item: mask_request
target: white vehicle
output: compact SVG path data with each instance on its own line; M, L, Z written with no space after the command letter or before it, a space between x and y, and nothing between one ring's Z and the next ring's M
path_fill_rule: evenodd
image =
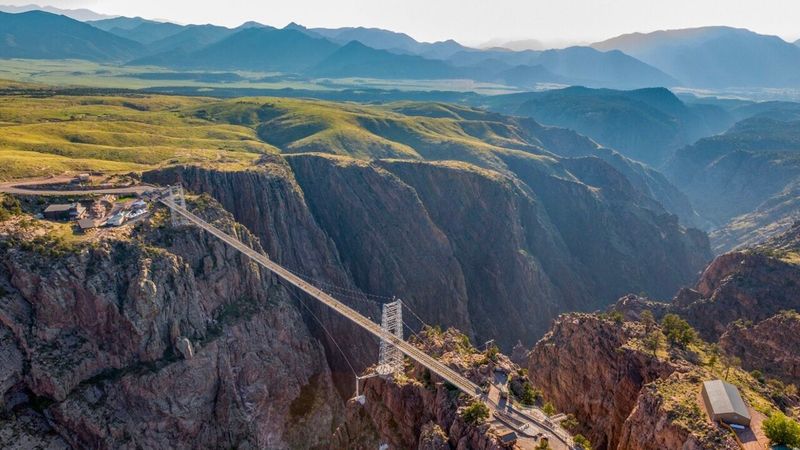
M132 212L128 215L128 219L133 219L142 215L146 213L147 211L147 209L139 209Z

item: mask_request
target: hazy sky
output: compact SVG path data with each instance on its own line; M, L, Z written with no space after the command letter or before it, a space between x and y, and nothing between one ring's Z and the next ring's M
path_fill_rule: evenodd
M493 39L534 39L550 43L590 42L629 32L713 25L725 25L748 28L759 33L778 35L788 40L800 38L800 0L286 0L280 1L212 0L50 0L46 3L63 8L88 8L101 13L167 19L182 23L211 23L232 26L251 20L275 26L283 26L292 21L311 27L370 26L405 32L419 40L431 41L452 38L467 44L477 44ZM1 4L27 5L31 0L0 0Z

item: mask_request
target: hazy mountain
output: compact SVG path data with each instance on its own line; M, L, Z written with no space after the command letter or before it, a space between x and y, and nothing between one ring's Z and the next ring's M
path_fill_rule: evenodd
M143 50L140 44L120 37L68 17L40 11L32 11L18 14L0 13L0 28L4 37L0 42L0 57L11 58L56 59L76 58L97 61L123 61L136 55Z
M743 29L724 27L705 27L700 28L628 34L594 44L593 47L602 50L620 50L660 69L678 79L684 86L714 88L741 87L777 87L800 86L800 48L784 41L778 37L762 35Z
M512 66L541 66L560 78L564 83L611 87L628 88L673 85L675 80L659 70L618 51L603 52L587 47L571 47L566 49L542 51L527 51L515 52L502 49L461 51L447 59L455 65L467 67L477 65L487 60L496 60Z
M87 22L91 25L109 32L118 36L144 44L149 44L160 40L181 32L184 28L183 26L168 22L161 22L144 19L140 17L131 18L123 17Z
M501 48L514 51L537 50L545 50L549 48L542 42L534 39L515 40L509 41L498 39L493 39L480 45L480 48L486 49Z
M653 88L628 91L571 87L565 89L487 97L484 104L491 109L510 114L531 117L542 123L573 129L592 138L597 142L615 149L629 157L657 167L667 159L673 151L702 137L721 132L728 128L735 120L720 107L697 105L686 105L666 88Z
M345 44L351 41L358 41L367 46L372 48L400 53L414 54L426 57L430 59L445 59L460 51L470 49L452 40L429 43L425 42L419 42L406 34L377 28L351 27L331 29L327 28L319 28L307 29L301 26L297 27L341 44Z
M299 72L317 64L337 50L340 46L325 39L315 38L296 30L261 27L250 27L239 31L217 42L196 51L157 55L139 59L130 63L135 65L150 64L164 65L170 67L189 68L239 69L269 71Z
M152 42L147 46L149 51L153 53L158 53L178 50L186 52L198 50L209 45L217 42L236 33L236 30L214 25L189 25L183 27L178 33L172 34L159 40Z
M761 116L741 121L723 134L702 139L678 151L675 156L666 167L666 173L674 183L686 192L698 212L728 230L721 251L738 244L736 236L744 236L760 228L765 232L775 228L771 224L786 221L786 217L798 214L796 195L800 190L800 121L783 121ZM749 220L741 220L749 215Z
M306 29L309 31L338 43L343 44L356 40L372 48L386 50L398 50L410 53L417 53L417 49L420 43L404 33L399 33L376 28L354 27L332 29L328 28L322 28Z
M309 72L313 75L327 77L347 77L356 76L395 79L427 79L458 78L460 72L455 68L439 60L432 60L414 55L405 55L397 54L384 50L379 50L369 47L358 41L351 41L323 60Z
M116 16L97 13L88 9L63 9L50 6L41 6L30 4L22 6L8 5L0 5L0 12L11 13L21 13L31 11L42 11L54 14L67 16L76 20L83 21L99 20L112 18Z

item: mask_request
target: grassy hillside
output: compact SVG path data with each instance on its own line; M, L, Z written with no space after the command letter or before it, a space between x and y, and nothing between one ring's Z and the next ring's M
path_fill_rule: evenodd
M239 167L253 161L262 153L323 153L363 159L392 159L438 161L459 161L517 177L523 160L526 169L568 180L603 187L609 195L622 196L647 209L661 213L666 210L678 214L684 224L695 225L692 208L683 196L658 173L611 150L602 148L588 139L568 130L541 126L533 120L509 117L479 109L443 103L405 101L378 105L285 98L250 98L226 100L149 95L105 96L53 96L51 91L45 99L10 95L0 98L0 123L5 128L0 137L0 146L9 162L0 172L3 178L52 173L81 169L136 170L181 163L232 164ZM563 157L587 159L579 162L563 162Z
M176 97L154 96L106 97L57 96L45 98L34 98L18 96L0 96L0 179L37 175L57 174L67 170L98 170L121 171L138 170L159 165L179 163L226 164L240 165L255 160L259 154L275 152L274 148L258 140L252 129L228 124L212 124L180 113L183 109L200 103L205 100Z

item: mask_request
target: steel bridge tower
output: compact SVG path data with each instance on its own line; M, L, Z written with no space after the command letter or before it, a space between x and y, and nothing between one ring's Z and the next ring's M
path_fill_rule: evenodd
M384 340L380 340L379 361L376 371L380 376L389 376L399 371L403 368L404 358L403 354L398 347ZM382 313L381 328L386 332L403 341L403 334L402 303L399 299L382 305Z

